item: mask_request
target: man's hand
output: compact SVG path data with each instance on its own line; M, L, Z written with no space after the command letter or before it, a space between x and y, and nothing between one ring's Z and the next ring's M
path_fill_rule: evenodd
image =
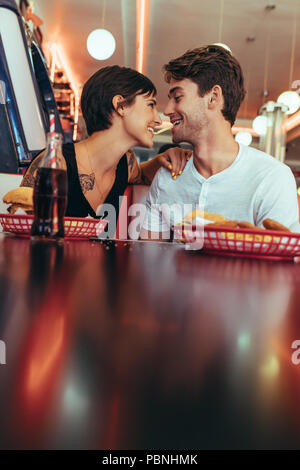
M181 175L184 169L187 162L190 158L192 154L192 150L186 150L176 147L178 148L170 148L165 152L156 156L160 165L168 169L171 173L173 179L176 180L177 177Z

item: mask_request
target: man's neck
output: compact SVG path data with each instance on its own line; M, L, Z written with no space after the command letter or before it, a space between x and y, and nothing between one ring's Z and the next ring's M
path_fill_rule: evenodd
M209 129L205 134L199 135L199 139L193 143L194 148L193 157L194 164L198 172L203 176L207 178L226 169L233 163L237 156L239 149L237 142L233 138L230 127L226 125L212 132Z

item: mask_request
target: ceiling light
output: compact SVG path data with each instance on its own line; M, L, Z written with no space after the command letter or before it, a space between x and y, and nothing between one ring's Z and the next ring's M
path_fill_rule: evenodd
M260 135L264 135L266 134L267 124L267 118L264 116L258 116L253 120L252 125L252 126L255 132Z
M283 92L279 97L278 96L277 103L285 104L289 108L286 114L289 115L294 113L299 109L300 105L300 98L299 94L295 91L285 91L287 92Z
M242 132L238 132L235 137L236 142L241 143L239 144L243 144L247 146L249 146L250 145L252 141L252 137L250 133L240 131Z
M106 60L112 56L115 50L116 46L116 42L113 35L108 31L104 29L96 29L89 34L87 41L87 48L89 53L94 59L99 60Z

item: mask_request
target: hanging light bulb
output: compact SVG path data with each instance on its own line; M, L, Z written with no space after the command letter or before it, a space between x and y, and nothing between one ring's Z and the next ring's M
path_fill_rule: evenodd
M99 60L106 60L112 56L115 50L116 46L116 42L113 35L108 31L104 29L96 29L89 34L87 41L87 48L89 53L94 59Z
M278 96L277 103L285 104L289 108L287 112L285 113L288 115L295 113L300 107L300 98L299 94L295 91L285 91L287 92L283 92L279 97Z
M229 46L223 43L213 43L213 45L219 46L223 48L232 54L232 52Z
M267 118L264 116L258 116L253 120L252 125L252 127L256 133L260 135L264 135L266 134L267 124Z
M249 146L250 145L252 141L252 137L250 133L242 131L239 131L235 136L235 141L242 144Z

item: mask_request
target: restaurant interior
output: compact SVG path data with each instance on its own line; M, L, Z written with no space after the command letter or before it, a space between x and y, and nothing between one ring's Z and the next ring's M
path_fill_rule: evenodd
M29 239L33 215L9 216L2 196L20 184L29 164L45 147L52 119L64 143L81 142L88 136L80 105L83 85L98 69L115 64L132 68L148 76L157 87L157 108L162 121L161 132L153 136L153 148L133 147L139 163L157 156L161 145L173 143L169 119L163 112L168 102L168 85L164 80L162 68L169 60L201 45L220 44L239 60L244 74L246 94L232 129L236 142L261 150L289 166L295 178L299 203L300 197L300 0L51 0L0 0L0 223L0 416L0 450L96 449L104 452L145 450L158 452L214 449L299 449L300 333L299 311L300 259L300 233L295 233L216 228L214 232L198 233L206 250L189 249L194 232L184 232L185 244L131 240L123 223L132 221L122 204L114 238L102 239L99 235L106 225L94 219L65 220L66 239L62 243ZM143 201L150 187L133 185L126 193L131 203ZM184 142L181 147L187 151L193 147Z
M38 104L34 103L35 97L31 96L32 104L40 107L36 120L44 122L43 113L52 106L45 74L47 74L52 87L65 141L85 139L86 131L80 108L80 96L83 84L100 67L117 64L131 67L149 76L158 89L158 108L164 121L169 119L162 114L167 101L167 85L163 80L162 67L169 60L194 47L207 44L222 43L228 46L239 61L243 70L247 93L238 114L232 133L242 142L257 148L266 149L274 156L276 144L274 134L266 144L266 118L273 114L281 114L279 110L271 112L266 109L267 102L293 102L293 107L280 115L281 150L276 157L287 163L297 175L299 168L300 125L299 94L300 90L299 31L298 0L251 1L215 0L210 2L170 0L156 0L139 2L122 0L87 1L84 5L76 0L52 1L40 0L34 1L18 0L29 52L33 61L34 75L32 79L39 89ZM42 135L47 130L46 123L31 123L36 129L36 142L31 142L27 135L25 111L19 110L23 137L16 154L6 154L1 148L0 172L16 173L29 162L35 153L45 147L42 143ZM172 141L171 131L154 137L154 150L137 149L137 154L142 160L154 155L161 145ZM13 140L18 138L11 121ZM293 93L278 100L281 94L288 91ZM19 108L23 106L22 99L16 96ZM9 133L6 127L3 121L1 131ZM102 38L98 30L108 31ZM44 63L46 70L40 65L40 61ZM18 73L17 67L11 74ZM16 44L10 44L15 51ZM263 118L254 121L259 115Z

